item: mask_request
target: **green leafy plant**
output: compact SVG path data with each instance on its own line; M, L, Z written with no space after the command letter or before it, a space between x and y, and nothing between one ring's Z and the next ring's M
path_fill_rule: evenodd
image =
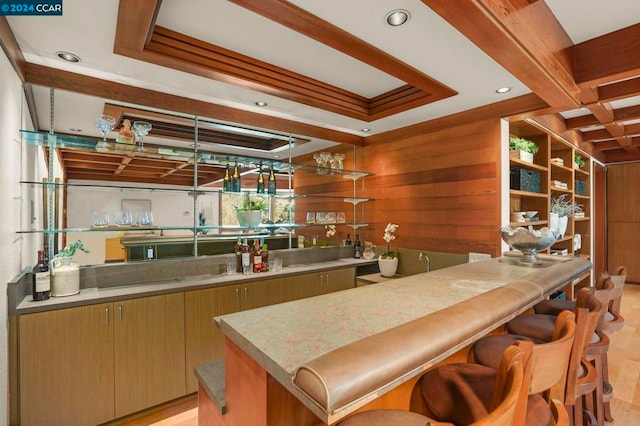
M84 243L80 240L76 241L68 244L54 256L54 258L67 257L72 257L76 252L78 250L88 253L91 251L84 247Z
M519 137L510 137L509 144L509 150L521 150L532 154L536 154L540 148L532 141Z
M241 205L234 205L235 211L257 211L255 210L264 211L267 209L267 201L262 198L251 199L248 194L243 198Z
M577 168L582 168L585 164L585 162L580 155L576 153L575 155L574 153L574 163L579 167Z
M557 214L561 217L565 216L570 217L575 213L582 212L582 206L572 201L566 199L566 193L558 197L552 197L551 204L551 212Z

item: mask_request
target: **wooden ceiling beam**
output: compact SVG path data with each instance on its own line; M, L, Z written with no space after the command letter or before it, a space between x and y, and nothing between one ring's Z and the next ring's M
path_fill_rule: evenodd
M572 43L544 1L532 3L524 0L421 0L468 38L477 46L494 59L552 107L572 109L581 105L581 92L573 77L571 66L571 51Z
M604 85L598 87L598 100L605 102L609 102L629 97L640 96L640 77L637 77L626 80Z
M599 85L638 76L640 72L640 50L637 45L640 38L640 24L636 24L578 44L574 46L575 66L575 81L581 84Z

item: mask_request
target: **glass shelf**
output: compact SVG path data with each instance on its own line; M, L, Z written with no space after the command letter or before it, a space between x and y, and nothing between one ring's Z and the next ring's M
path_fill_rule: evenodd
M255 157L221 153L206 150L200 147L196 150L192 147L163 146L146 143L142 146L132 144L118 143L113 140L104 141L99 138L91 138L69 135L59 135L42 132L37 132L21 130L24 139L28 145L81 150L86 151L95 151L100 153L169 160L193 163L197 157L198 163L223 166L232 166L237 163L239 167L259 169L261 163L263 171L272 170L283 173L292 173L296 170L325 175L340 175L353 180L372 175L365 172L349 170L323 169L319 170L317 165L306 165Z

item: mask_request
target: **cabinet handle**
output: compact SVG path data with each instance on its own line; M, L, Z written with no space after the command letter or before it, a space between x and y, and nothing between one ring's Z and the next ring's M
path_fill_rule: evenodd
M122 310L122 306L118 306L118 309L119 319L121 323L123 320Z
M109 308L105 308L105 322L108 326L109 322Z
M329 274L326 274L326 286L329 286Z
M244 287L244 300L247 301L248 297L248 291L247 287Z
M322 275L320 275L320 286L323 287L323 281L324 279Z
M236 288L235 291L236 295L236 299L239 303L240 302L239 289L240 288Z

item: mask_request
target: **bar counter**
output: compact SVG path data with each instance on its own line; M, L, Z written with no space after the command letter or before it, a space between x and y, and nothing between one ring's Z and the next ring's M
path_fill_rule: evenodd
M546 262L543 268L531 268L515 265L516 259L506 257L461 265L316 297L223 316L217 319L226 339L225 364L226 414L202 410L208 424L243 425L268 425L278 418L278 424L333 424L364 405L399 386L529 308L549 294L563 287L591 268L591 262L577 258ZM272 379L278 382L297 402L279 392L275 392Z

